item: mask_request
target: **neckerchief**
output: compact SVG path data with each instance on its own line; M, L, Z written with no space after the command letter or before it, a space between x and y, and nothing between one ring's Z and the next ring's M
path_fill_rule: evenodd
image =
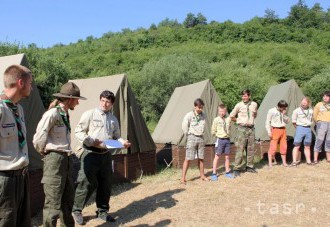
M196 121L196 125L198 125L201 120L201 114L198 114L198 115L194 112L196 111L193 111Z
M249 102L243 102L247 107L248 121L250 120L250 113L249 106L251 105L251 101L247 101Z
M226 134L228 134L227 129L226 122L226 118L224 117L222 118L223 122L224 130Z
M22 149L26 143L26 142L25 138L23 134L21 121L18 110L18 106L16 105L10 100L6 97L4 98L7 98L2 101L5 102L7 106L11 111L13 114L15 119L18 132L18 137L19 147Z
M330 105L330 103L326 104L327 103L323 102L324 107L328 110L326 111L330 111L330 108L328 108Z
M303 113L308 120L309 118L309 107L307 110L307 114L305 113L303 108L301 107L300 107Z
M67 128L68 133L72 132L71 131L70 122L69 115L62 111L62 108L60 106L56 106L57 110L58 109L63 121Z
M283 122L283 115L278 108L276 108L280 115L280 120L282 124Z

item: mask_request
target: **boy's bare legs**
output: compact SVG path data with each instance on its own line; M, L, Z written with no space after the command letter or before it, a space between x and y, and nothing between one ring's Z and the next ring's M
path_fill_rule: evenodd
M314 151L314 163L317 163L318 161L318 156L319 152L318 151Z
M272 166L273 156L270 151L269 153L268 151L268 160L269 166L271 169Z
M229 173L230 171L230 164L229 155L225 155L225 169L226 173Z
M286 154L281 154L282 164L283 166L287 167L288 166L286 162Z
M326 157L328 162L330 162L330 152L326 152Z
M208 181L209 179L205 176L204 171L204 160L202 159L198 159L199 168L200 172L200 179L203 180Z
M183 164L182 174L181 183L185 183L187 182L186 177L187 171L189 166L190 160L185 159L184 163Z
M293 164L296 164L298 159L299 146L294 146L292 153Z
M215 156L213 162L213 174L216 174L217 172L217 167L219 159L219 155L215 154Z
M306 162L310 164L311 163L311 159L310 146L305 146L304 148L304 152L306 160Z

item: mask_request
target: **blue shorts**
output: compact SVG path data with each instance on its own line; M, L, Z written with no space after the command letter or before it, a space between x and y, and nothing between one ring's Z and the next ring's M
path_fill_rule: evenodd
M215 146L216 155L220 155L223 154L227 155L230 154L230 139L228 138L217 138L216 147Z
M312 135L311 128L309 126L307 127L297 125L295 134L294 139L294 146L299 146L301 145L303 140L304 140L304 146L310 146L312 141Z

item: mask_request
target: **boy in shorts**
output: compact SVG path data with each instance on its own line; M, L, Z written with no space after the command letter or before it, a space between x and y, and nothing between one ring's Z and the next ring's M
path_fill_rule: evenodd
M194 110L186 114L183 120L182 125L182 129L185 135L187 135L186 151L186 155L185 160L183 164L183 170L182 174L181 183L186 184L186 174L191 160L198 159L198 164L200 171L200 179L206 181L210 180L205 176L204 171L204 150L205 144L203 136L204 134L205 124L206 118L203 112L204 103L202 99L199 98L194 101Z
M311 107L311 101L308 97L304 97L301 102L301 103L300 107L299 107L293 111L292 118L292 122L294 126L296 129L296 131L294 139L294 148L292 153L293 159L292 166L298 166L296 165L300 162L299 153L299 149L302 143L303 140L304 142L304 150L306 161L306 163L310 165L312 164L311 159L310 147L312 140L312 135L311 126L313 122L313 110Z
M230 149L230 143L229 134L231 118L227 116L227 109L225 105L221 103L218 107L218 115L213 121L211 132L212 135L216 136L217 140L216 139L215 152L216 152L215 157L213 163L213 173L211 177L211 181L216 181L218 179L217 172L217 165L221 154L225 154L225 172L226 170L225 176L228 178L234 178L234 177L230 172L230 163L229 159Z

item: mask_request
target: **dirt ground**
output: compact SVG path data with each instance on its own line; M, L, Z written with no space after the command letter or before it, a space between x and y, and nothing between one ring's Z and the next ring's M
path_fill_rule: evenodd
M115 185L110 203L110 212L118 221L114 224L108 224L103 221L95 219L95 207L94 203L84 209L83 214L86 226L137 226L141 227L154 226L275 226L330 226L330 182L329 178L330 164L324 160L317 165L311 167L303 163L297 167L291 167L275 166L271 169L264 165L260 165L257 174L245 173L235 179L227 179L221 174L217 182L206 182L198 179L198 169L188 169L188 185L179 184L181 170L173 169L168 169L153 176L146 176L137 182ZM33 220L33 226L42 226L42 216L40 212ZM207 170L209 175L212 170Z

